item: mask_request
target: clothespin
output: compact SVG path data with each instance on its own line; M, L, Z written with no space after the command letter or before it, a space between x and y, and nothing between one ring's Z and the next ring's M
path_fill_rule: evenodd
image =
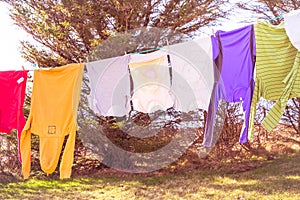
M36 61L33 65L34 68L39 68L39 66L37 62Z
M268 19L271 21L276 21L277 19L281 19L282 17L282 15L279 15L275 17Z
M170 51L169 42L168 38L166 36L166 46L167 44L166 49L167 54L169 54Z
M212 35L215 36L215 31L213 27L212 28Z
M155 51L160 50L160 48L154 48L152 49L143 50L141 51L133 53L135 54L140 54L147 53Z

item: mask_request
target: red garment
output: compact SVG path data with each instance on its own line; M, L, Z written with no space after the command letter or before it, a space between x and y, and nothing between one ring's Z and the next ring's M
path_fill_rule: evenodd
M19 143L22 130L26 122L24 116L23 111L23 107L25 95L25 91L27 79L27 75L28 71L25 70L21 71L0 71L0 97L1 95L0 102L0 132L9 134L13 128L18 131L18 154L21 162Z

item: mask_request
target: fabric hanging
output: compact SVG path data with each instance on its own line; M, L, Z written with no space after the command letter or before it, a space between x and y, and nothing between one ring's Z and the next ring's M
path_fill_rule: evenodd
M62 67L47 69L34 70L34 78L30 114L21 135L20 145L22 160L22 170L24 178L27 179L30 173L31 136L32 133L39 136L40 144L40 160L41 168L45 173L50 174L55 170L58 163L65 137L68 136L60 164L60 179L70 178L73 161L74 153L75 140L77 128L77 110L79 102L84 64L70 64Z
M128 68L129 59L129 55L125 55L123 56L117 57L86 63L87 74L90 82L90 93L88 97L89 103L89 107L93 110L95 114L106 116L123 116L128 114L130 109L129 101L130 95L130 84Z
M275 105L271 109L262 124L270 132L279 122L285 109L287 101L292 98L300 96L300 75L299 71L300 63L300 53L291 43L286 33L284 23L277 26L272 25L269 21L266 21L255 24L256 43L257 51L256 74L256 81L254 93L252 100L249 127L249 137L252 138L254 131L254 122L256 111L256 105L262 96L264 99L275 101Z
M181 43L164 47L163 50L167 52L170 57L170 59L172 66L172 82L171 91L174 103L174 108L179 111L187 112L192 111L198 109L202 109L207 110L212 92L214 81L214 74L212 58L212 47L211 42L209 37Z
M147 113L154 112L158 110L165 110L173 106L173 99L170 93L170 76L167 56L166 52L159 50L158 51L146 54L135 54L131 55L129 66L133 82L133 90L132 101L134 110L141 112Z
M23 128L26 122L24 116L23 112L23 108L27 78L28 71L22 70L24 71L0 71L0 86L1 90L0 91L1 95L0 102L0 132L9 134L11 130L16 129L18 133L17 132L18 138L18 153L19 159L21 162L20 151L20 136Z
M300 50L300 14L300 10L293 10L295 11L291 11L291 12L284 15L285 27L286 33L288 36L290 41L296 49L297 48L299 52Z
M232 31L217 31L215 35L211 37L213 46L214 58L217 70L219 70L220 76L216 83L213 96L207 117L204 140L204 146L210 147L212 143L214 132L214 128L216 113L220 100L223 99L228 102L238 102L242 101L242 105L245 119L241 134L240 135L240 143L246 143L248 138L247 138L250 109L252 94L253 94L254 84L253 74L255 63L255 38L253 25L249 25Z

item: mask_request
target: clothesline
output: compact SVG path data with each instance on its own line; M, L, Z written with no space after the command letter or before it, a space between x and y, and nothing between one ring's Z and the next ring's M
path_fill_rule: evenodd
M157 47L159 48L155 48L139 51L140 52L135 52L132 54L139 54L148 53L154 51L156 51L162 49L161 47ZM46 68L39 68L39 66L37 62L36 61L33 65L33 69L25 69L23 65L22 68L22 70L33 71L43 69L48 69ZM275 17L268 19L271 21L275 21L276 19L280 19L284 17L281 15L279 15ZM212 31L211 35L215 35L215 30L213 27L211 30L211 33ZM169 45L167 40L167 46ZM126 51L125 54L127 54ZM258 23L258 18L257 21ZM17 71L19 70L14 70ZM84 64L86 64L85 62Z

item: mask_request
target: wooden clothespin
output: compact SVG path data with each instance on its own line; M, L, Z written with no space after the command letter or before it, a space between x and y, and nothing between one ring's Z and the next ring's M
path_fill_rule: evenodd
M213 27L212 28L212 35L215 36L215 31Z

